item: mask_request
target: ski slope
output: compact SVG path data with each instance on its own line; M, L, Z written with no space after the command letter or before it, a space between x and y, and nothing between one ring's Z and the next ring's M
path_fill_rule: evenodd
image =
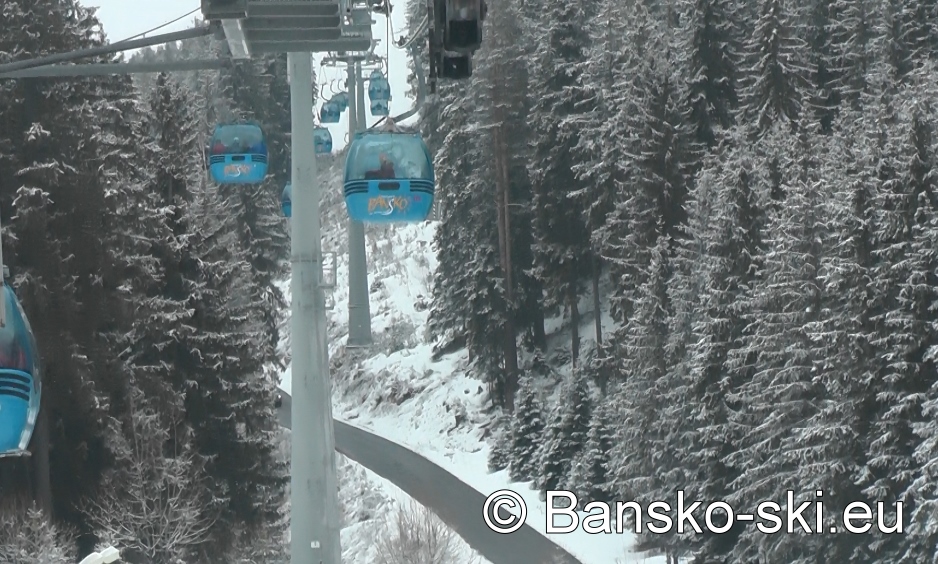
M484 438L484 427L492 418L484 402L484 383L472 377L464 349L434 362L425 335L435 257L431 244L436 223L367 228L370 300L375 345L366 353L345 352L348 316L348 275L346 225L337 167L332 167L323 183L327 188L323 198L323 249L338 253L337 287L332 296L334 308L329 311L330 352L335 417L407 447L444 468L486 496L500 489L512 489L523 496L528 508L527 523L546 536L546 510L530 484L511 483L506 471L489 473L487 467L488 446ZM370 564L374 561L369 544L392 508L408 499L403 492L385 480L351 464L340 455L340 496L348 516L342 537L345 560L352 564ZM633 552L634 537L630 534L591 535L579 530L569 534L547 536L586 564L665 564L665 557L648 557ZM290 393L292 376L289 365L282 375L281 388ZM547 331L559 331L561 320L550 320L546 325ZM589 336L592 320L586 319L581 335ZM289 280L281 285L289 301Z

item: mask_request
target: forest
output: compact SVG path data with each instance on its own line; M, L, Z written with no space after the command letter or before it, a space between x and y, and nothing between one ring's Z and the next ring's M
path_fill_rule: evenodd
M882 503L885 525L893 527L900 502L903 533L764 534L746 522L723 532L643 534L641 547L700 564L926 563L938 552L938 188L935 152L938 4L929 0L490 0L484 40L470 80L444 83L422 110L419 126L434 154L440 201L430 332L439 356L466 347L495 404L491 466L546 490L569 489L590 500L668 500L725 501L743 513L763 502L812 501L823 491L825 533L850 502ZM103 541L121 544L128 562L268 562L283 558L287 467L272 406L282 360L276 349L283 303L274 282L287 276L287 232L276 205L288 173L289 98L284 57L238 63L223 71L153 76L136 82L126 77L0 81L0 214L4 257L40 344L47 391L30 461L0 464L0 560L30 563L24 539L44 543L42 564L59 564ZM0 13L0 62L105 42L95 17L71 0L11 0ZM232 119L256 119L268 128L272 176L250 191L208 183L201 150L215 122ZM220 44L196 41L145 57L219 56ZM547 345L545 322L561 314L570 339L557 351ZM405 6L411 25L424 16L420 1ZM804 519L815 524L813 502Z
M753 512L760 501L812 503L802 515L814 528L816 490L824 493L823 534L764 534L750 523L736 523L726 532L643 534L643 547L699 563L932 563L938 548L938 253L938 201L935 152L938 3L922 0L697 0L491 1L483 45L468 83L448 83L424 110L421 128L433 150L442 197L436 240L438 259L430 327L440 355L466 346L501 407L500 432L490 456L491 470L508 468L516 481L534 481L542 491L568 489L589 500L675 501L680 489L688 500L726 501L738 512ZM854 535L844 532L839 515L853 501L881 504L886 530ZM546 347L544 321L562 314L569 337L560 351ZM409 7L412 24L423 17L416 2ZM716 529L726 523L725 512L714 512ZM896 533L897 503L901 503L902 533Z
M0 562L22 564L70 564L102 543L121 547L123 562L156 564L274 562L283 558L289 464L274 407L283 360L277 350L284 300L274 283L287 277L288 235L278 199L289 172L289 99L285 56L240 63L224 70L188 76L153 75L138 83L129 77L0 80L0 210L4 261L40 346L43 379L42 410L28 459L0 459ZM93 13L72 1L7 0L0 10L0 62L102 45L107 39ZM208 180L202 151L217 121L257 120L269 130L271 174L266 183L247 187L218 186ZM184 49L204 58L219 56L222 44L207 40L189 42Z

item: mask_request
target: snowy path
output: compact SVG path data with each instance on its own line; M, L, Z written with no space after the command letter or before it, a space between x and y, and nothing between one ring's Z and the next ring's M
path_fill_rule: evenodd
M484 498L482 494L442 468L410 450L367 431L336 420L335 425L336 450L394 484L419 503L430 509L444 522L457 532L470 546L493 564L516 564L521 561L530 564L582 564L578 560L528 525L510 535L497 534L487 528L482 518ZM282 426L290 428L292 398L282 392L283 402L278 414Z

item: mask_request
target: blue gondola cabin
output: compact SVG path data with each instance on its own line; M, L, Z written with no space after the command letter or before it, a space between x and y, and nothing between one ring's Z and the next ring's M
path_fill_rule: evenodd
M341 113L348 109L349 99L349 95L344 92L339 92L333 96L331 100L335 103L338 110Z
M320 122L326 124L332 124L339 123L341 115L341 111L339 105L331 99L323 104L320 110Z
M386 116L390 115L390 110L388 102L384 101L378 101L374 100L370 102L370 112L372 116Z
M380 71L376 70L370 75L368 92L370 101L388 102L391 98L391 94L389 82Z
M430 152L419 134L393 131L364 131L354 136L347 155L344 190L348 214L352 219L368 223L404 223L425 221L429 216L433 203L435 187L435 178Z
M262 182L266 178L268 167L268 152L266 140L263 131L257 124L229 124L216 126L210 146L210 172L214 180L221 184L254 184Z
M328 154L332 152L333 148L333 142L331 132L326 128L319 127L314 130L314 138L315 154Z
M4 302L3 323L0 327L0 456L21 456L26 454L38 417L41 400L41 378L39 364L39 354L34 335L24 312L11 287L4 283L1 290Z

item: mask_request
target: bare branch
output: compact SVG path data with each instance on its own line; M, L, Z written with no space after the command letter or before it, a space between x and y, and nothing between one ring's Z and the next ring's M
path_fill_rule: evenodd
M377 540L376 564L478 564L479 560L476 555L463 555L460 537L429 510L413 501L408 506L399 508L395 516L385 525L385 529Z
M105 541L120 547L128 554L138 554L150 563L174 562L205 541L216 519L205 513L207 489L201 484L202 475L192 452L184 445L174 444L175 456L166 456L163 451L170 439L170 432L162 426L158 415L148 410L131 412L130 428L125 431L127 443L126 459L119 461L120 468L105 484L95 499L88 500L84 512Z

